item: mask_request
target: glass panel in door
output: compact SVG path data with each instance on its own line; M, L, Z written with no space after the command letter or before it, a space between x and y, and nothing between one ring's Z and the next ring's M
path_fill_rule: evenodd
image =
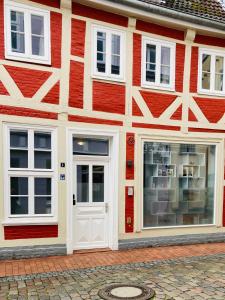
M95 202L104 202L104 166L100 166L94 165L92 169L92 201Z
M77 181L77 202L80 203L88 203L89 201L89 165L77 165L77 175L76 173Z

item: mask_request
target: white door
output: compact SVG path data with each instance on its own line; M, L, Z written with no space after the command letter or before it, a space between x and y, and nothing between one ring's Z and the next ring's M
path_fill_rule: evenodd
M108 232L109 234L108 209L109 204L108 189L108 162L100 161L92 160L78 160L74 162L74 178L73 221L73 231L74 249L82 249L105 248L109 246L109 239Z

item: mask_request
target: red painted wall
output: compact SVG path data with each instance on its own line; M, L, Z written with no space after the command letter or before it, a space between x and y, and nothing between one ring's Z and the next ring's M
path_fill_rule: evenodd
M71 54L76 56L83 57L84 57L85 43L85 39L86 23L85 21L74 19L72 19L72 24L71 43Z
M174 29L173 29L159 25L152 23L147 22L139 20L137 20L136 25L136 29L142 31L143 31L155 34L172 38L180 40L184 40L184 33L185 32Z
M132 100L132 115L135 116L143 116L142 112L141 111L134 98Z
M171 117L172 120L181 120L182 118L182 106L181 104Z
M198 72L198 54L199 52L198 47L192 47L191 62L191 66L190 83L190 92L192 93L196 93L197 91Z
M188 127L188 131L193 132L201 132L216 133L225 133L225 130L212 129L202 128L194 128L190 127L189 129Z
M55 104L59 104L59 86L60 88L59 80L50 90L47 94L42 100L42 102L46 103Z
M60 0L32 0L30 1L36 2L40 4L41 4L57 8L60 8Z
M175 86L175 90L178 92L182 92L183 90L183 83L184 71L185 53L185 45L180 44L176 44L176 75Z
M130 233L133 232L134 228L134 196L128 196L128 187L125 187L125 231L126 233ZM129 222L128 224L128 221L131 221L131 223Z
M198 105L209 122L213 123L217 123L223 116L225 112L225 99L209 99L205 98L205 99L195 97L194 99Z
M106 83L95 81L93 83L93 110L120 114L125 114L125 86L116 84Z
M114 120L110 120L95 118L83 116L71 115L69 115L68 118L69 121L78 122L86 123L101 124L110 125L119 126L123 126L123 122L121 121Z
M60 68L61 66L61 50L62 32L62 16L60 13L52 12L51 13L51 65L56 68ZM57 31L56 29L57 27Z
M9 95L9 94L2 82L0 80L0 95Z
M97 9L93 8L73 2L72 9L72 13L76 15L82 16L93 19L105 22L122 26L127 27L128 25L128 18L123 16L112 13Z
M69 97L69 106L79 108L83 108L83 90L84 70L84 64L80 62L71 61L70 68L70 78Z
M11 66L7 66L5 65L6 70L7 70L24 96L25 97L32 97L51 75L51 72L36 70Z
M44 111L26 108L20 107L8 106L4 105L0 105L0 114L11 115L27 117L40 118L49 119L53 119L57 120L58 119L58 115L57 113Z
M135 134L133 133L127 133L126 136L126 178L127 180L131 180L134 179L134 164L135 146ZM128 166L127 164L128 160L131 160L132 162L132 166Z
M144 91L140 91L141 94L147 105L155 118L159 118L162 113L171 105L176 98L177 96L158 93L148 92Z
M142 38L140 34L133 33L133 49L135 49L135 51L133 51L133 85L136 86L140 86L141 84L141 40Z
M5 240L25 239L36 238L45 238L58 237L58 225L27 225L23 226L5 226L4 228L4 232Z
M207 45L208 45L223 47L224 49L225 45L225 39L223 39L215 37L201 35L197 34L195 38L195 43L197 43Z
M223 227L225 227L225 188L224 186L223 197L224 200L223 205Z

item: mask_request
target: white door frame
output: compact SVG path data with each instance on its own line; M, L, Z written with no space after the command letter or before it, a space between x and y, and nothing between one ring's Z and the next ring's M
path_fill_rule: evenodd
M118 197L119 189L118 191L119 154L119 131L110 129L106 130L85 128L79 128L67 128L67 160L66 164L67 168L66 176L67 180L67 227L66 234L67 254L72 254L73 252L73 190L73 154L72 150L73 144L73 136L80 135L90 137L108 137L110 140L110 150L109 171L111 174L111 184L109 184L109 200L111 204L109 211L109 224L111 224L109 227L109 248L113 250L118 250Z

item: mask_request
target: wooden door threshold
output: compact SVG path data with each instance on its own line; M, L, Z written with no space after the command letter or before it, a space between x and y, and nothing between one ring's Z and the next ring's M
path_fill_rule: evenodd
M106 252L113 251L109 248L95 248L93 249L89 249L75 250L74 249L73 254L80 254L95 253L102 252Z

